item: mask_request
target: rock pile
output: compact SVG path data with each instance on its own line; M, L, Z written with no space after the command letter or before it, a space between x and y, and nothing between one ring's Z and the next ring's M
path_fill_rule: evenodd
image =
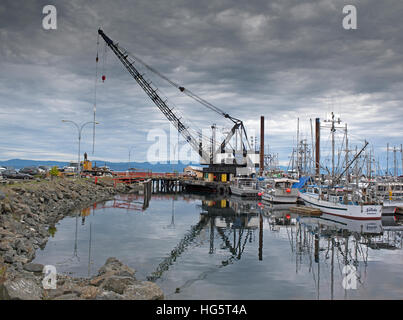
M112 256L106 262L99 270L98 274L90 279L82 278L74 278L64 275L59 275L57 282L56 289L43 289L41 273L43 266L37 265L28 267L32 272L25 271L5 281L0 287L0 298L5 299L39 300L39 299L54 300L85 300L89 299L102 300L156 300L163 299L163 292L156 284L146 281L138 281L135 277L135 271Z
M32 182L5 186L0 191L0 298L21 299L41 299L45 298L70 299L85 299L89 298L104 299L142 299L161 298L162 294L154 283L137 281L134 276L134 271L114 258L110 258L100 270L100 274L92 280L75 279L58 275L58 283L60 287L53 292L44 291L41 284L43 266L30 263L35 257L36 250L45 246L52 229L59 220L68 215L75 209L85 208L98 201L108 200L120 193L138 192L140 186L119 184L114 188L112 180L100 180L96 185L93 180L58 179L51 181Z

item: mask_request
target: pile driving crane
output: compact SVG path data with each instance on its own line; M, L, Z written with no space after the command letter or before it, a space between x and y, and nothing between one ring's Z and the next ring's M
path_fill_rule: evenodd
M227 113L203 99L184 87L172 81L153 68L149 66L140 59L129 52L114 42L99 28L99 34L128 71L140 86L159 109L190 145L194 151L198 153L201 158L201 163L213 165L217 164L216 159L216 155L220 153L225 155L220 157L218 164L225 164L234 165L237 167L251 167L255 168L257 161L251 158L247 151L247 146L250 148L245 128L242 121L231 116ZM212 147L208 152L204 149L202 143L189 131L189 127L185 125L179 116L168 106L167 101L162 99L157 92L159 90L153 87L136 68L134 63L139 63L163 79L183 93L195 100L207 108L217 113L223 117L233 122L233 127L221 143L217 149L214 145L215 141L212 143ZM226 153L227 147L230 141L235 135L240 138L240 142L242 155L242 160L236 157L237 150L232 148L230 153ZM230 163L225 160L225 156L229 159Z

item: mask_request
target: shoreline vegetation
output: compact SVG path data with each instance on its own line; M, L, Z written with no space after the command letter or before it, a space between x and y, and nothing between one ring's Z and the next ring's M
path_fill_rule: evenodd
M71 214L74 210L86 208L96 202L111 200L118 194L131 193L137 193L142 189L142 185L135 185L117 184L116 189L111 178L98 179L97 184L91 179L55 178L8 184L0 187L0 299L37 300L81 300L85 299L108 300L155 300L164 298L162 290L154 283L136 279L134 270L113 257L108 258L103 267L99 269L98 274L90 278L76 278L61 274L57 275L56 289L44 289L42 282L44 278L43 265L31 263L35 257L36 250L44 248L58 221Z

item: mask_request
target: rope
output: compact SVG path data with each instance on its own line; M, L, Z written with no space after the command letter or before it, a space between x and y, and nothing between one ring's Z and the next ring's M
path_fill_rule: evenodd
M92 155L94 155L95 147L95 130L96 112L96 107L97 97L96 92L97 94L98 73L98 63L99 59L98 55L99 43L99 35L98 33L97 40L97 46L96 65L95 81L94 88L94 98L93 121L94 121L93 126L93 140Z
M102 73L104 77L105 74L105 68L107 57L107 45L105 41L104 48L103 56L103 60Z

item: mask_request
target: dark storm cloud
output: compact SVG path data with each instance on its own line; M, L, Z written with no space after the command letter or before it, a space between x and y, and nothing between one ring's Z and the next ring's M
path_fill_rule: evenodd
M45 1L2 1L0 5L0 125L5 136L0 146L1 157L75 159L75 130L60 122L63 118L82 122L91 120L94 100L95 63L97 28L101 26L111 38L175 81L181 84L258 130L259 115L265 115L268 126L267 139L274 151L278 151L283 162L287 162L295 136L297 116L306 137L310 137L309 118L324 117L327 112L334 110L346 121L358 144L367 139L380 150L388 142L399 146L401 142L403 51L402 17L403 7L402 1L298 1L294 0L265 1L54 1L58 14L58 30L42 30L42 11ZM104 45L101 38L99 49L99 75L105 72L107 79L105 83L99 82L97 88L97 120L102 123L97 128L96 157L113 160L126 160L129 146L136 145L138 160L145 160L146 151L151 142L146 141L148 130L155 128L169 129L168 122L124 69L111 51L107 51L105 71L102 66ZM183 113L201 128L225 123L216 115L180 95L158 79L151 78ZM347 4L357 5L358 30L342 29L342 7ZM82 150L91 150L92 132L89 126L84 133Z

